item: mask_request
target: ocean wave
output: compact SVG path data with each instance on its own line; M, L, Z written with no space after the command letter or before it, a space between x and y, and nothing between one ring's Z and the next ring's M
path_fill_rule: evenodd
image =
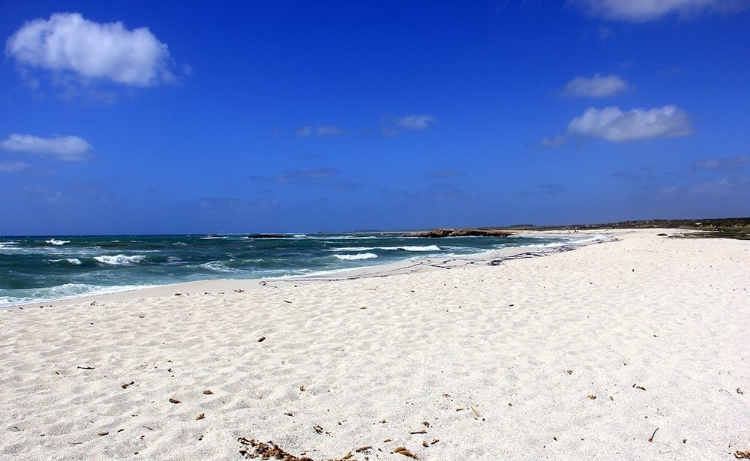
M77 283L70 283L57 286L44 288L8 290L0 298L0 307L5 307L20 304L43 302L80 297L127 291L149 287L154 285L129 285L107 286L92 285Z
M70 243L70 241L68 240L57 240L53 238L54 239L47 240L44 242L49 244L58 246L63 245Z
M374 259L379 257L373 253L360 253L358 254L353 254L333 255L337 258L341 260L359 260Z
M222 263L218 261L212 261L199 265L199 267L213 271L218 272L222 272L227 273L236 272L235 270L227 267Z
M171 245L175 246L187 246L187 243L181 242L176 242Z
M68 263L72 265L82 265L82 263L80 259L76 258L66 258L62 259L53 259L48 261L51 262L60 262L65 261Z
M8 242L0 242L0 249L9 249L16 248L16 245L19 243L14 241L10 241Z
M425 246L404 246L382 247L342 247L330 249L329 251L338 252L363 251L383 250L384 251L399 251L422 252L433 252L442 251L441 248L436 245L429 245Z
M97 256L93 258L101 263L109 265L129 265L139 263L145 260L145 257L141 255L135 255L129 256L122 254L118 255L107 255Z

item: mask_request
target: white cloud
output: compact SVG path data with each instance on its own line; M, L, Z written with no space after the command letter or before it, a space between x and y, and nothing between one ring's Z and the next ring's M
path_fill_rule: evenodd
M129 30L120 22L101 24L84 19L79 13L55 13L48 20L38 19L28 22L7 40L6 53L24 67L44 69L59 73L71 73L86 79L104 79L127 85L148 86L164 81L175 80L169 69L170 57L167 45L161 42L145 27Z
M607 19L635 22L643 22L658 19L673 12L683 16L694 15L705 10L730 11L742 9L748 6L746 0L571 0L571 2L586 10L591 15L603 17Z
M646 109L635 109L625 112L616 107L609 107L602 109L590 108L586 110L582 116L574 118L568 125L568 134L577 136L601 138L613 142L625 142L664 137L680 137L694 134L689 119L685 111L673 105L668 105L661 108Z
M428 128L432 124L436 122L436 119L430 115L409 115L401 117L394 117L390 119L398 126L402 128L413 130L423 130Z
M22 162L14 162L0 161L0 172L19 172L30 168L30 165Z
M31 135L11 134L7 139L0 141L0 149L13 152L19 152L53 156L62 161L78 161L85 160L92 147L88 142L81 138L76 136L59 136L52 138L43 138Z
M567 83L561 93L562 96L573 97L584 97L599 98L613 96L629 89L629 84L618 76L614 74L606 76L597 73L593 77L589 78L578 76Z

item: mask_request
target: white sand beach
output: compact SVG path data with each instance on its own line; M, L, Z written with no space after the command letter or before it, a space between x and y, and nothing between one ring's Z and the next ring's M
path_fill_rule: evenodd
M750 242L721 239L683 239L658 236L665 229L612 232L617 240L534 258L499 260L497 254L469 261L372 269L367 276L312 280L207 282L0 310L0 459L241 459L259 452L239 439L273 442L291 455L313 459L408 460L574 459L733 460L736 452L750 449Z

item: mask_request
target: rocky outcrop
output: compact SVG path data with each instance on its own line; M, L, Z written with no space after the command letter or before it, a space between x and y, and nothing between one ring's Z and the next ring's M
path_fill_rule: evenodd
M514 232L498 229L480 229L475 228L471 229L438 229L426 231L414 232L406 234L405 236L410 237L438 238L449 237L474 236L481 236L504 237L514 235Z

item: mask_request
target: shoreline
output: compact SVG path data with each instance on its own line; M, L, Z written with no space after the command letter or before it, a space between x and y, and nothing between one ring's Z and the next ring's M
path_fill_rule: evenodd
M616 241L531 257L477 263L425 264L382 275L287 281L243 290L233 280L211 292L168 291L159 296L111 297L41 308L8 309L0 312L0 421L0 459L239 459L264 452L257 442L272 443L294 456L314 459L404 460L404 449L424 460L465 459L730 459L736 451L750 451L746 428L750 426L750 352L745 341L750 318L750 244L737 240L664 238L656 230L615 233Z
M162 285L144 286L113 291L105 291L56 299L22 302L0 306L0 313L5 309L37 307L41 304L50 307L74 304L80 302L92 302L98 300L127 300L139 297L150 298L170 295L172 291L187 292L230 291L235 289L248 290L257 289L267 283L281 284L319 280L338 280L346 278L379 277L380 272L394 274L401 273L409 267L414 266L426 270L440 260L459 261L467 261L472 259L477 263L487 263L492 259L514 256L518 253L529 253L521 250L540 247L535 245L526 245L485 251L478 253L440 257L434 256L414 256L403 260L353 268L345 268L316 272L309 274L272 277L209 279L172 283ZM578 241L587 239L586 235L602 236L605 242L614 239L613 235L628 231L627 230L609 231L597 230L583 231L573 234L566 230L525 231L516 233L512 237L553 238L571 238L577 234L580 238L551 248L570 247L574 249L590 244L603 243L599 241L587 241L580 243ZM537 252L536 256L542 256L548 253L543 246Z

